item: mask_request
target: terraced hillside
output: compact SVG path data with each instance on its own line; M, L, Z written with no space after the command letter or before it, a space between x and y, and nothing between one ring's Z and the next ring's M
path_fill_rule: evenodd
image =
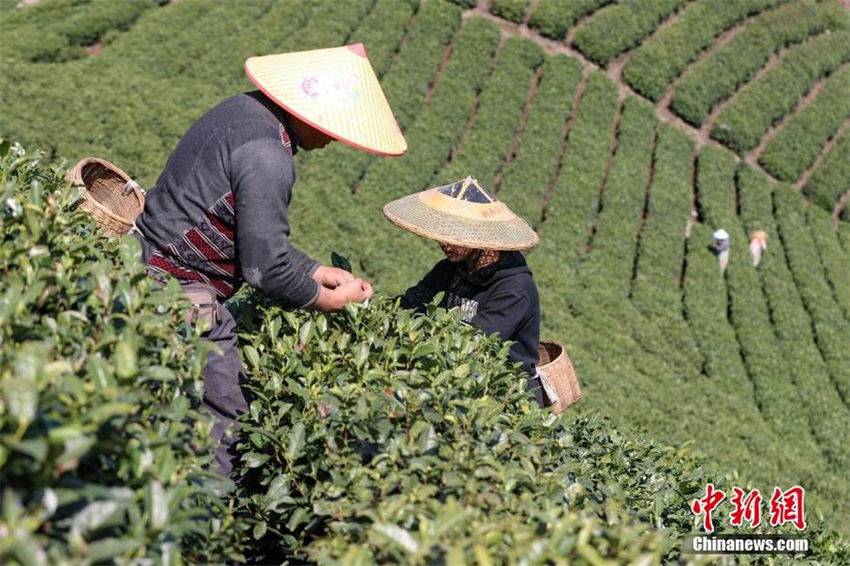
M343 253L385 293L397 293L416 280L440 255L436 247L390 226L379 213L387 199L471 174L495 191L539 230L542 244L528 255L542 294L544 334L568 345L587 395L576 411L599 411L666 443L690 442L718 469L738 471L737 483L761 487L804 485L811 505L832 527L848 534L850 437L850 226L840 216L850 185L850 12L839 2L760 0L497 0L474 2L382 0L246 0L238 4L183 0L159 8L153 2L42 2L22 10L3 4L0 91L0 133L70 160L92 154L117 162L150 187L178 138L191 121L224 97L251 87L240 71L246 56L363 41L410 144L406 157L381 160L339 145L298 158L299 179L293 204L294 239L306 251L324 259L333 250ZM708 248L713 230L722 227L732 236L731 261L724 274ZM758 268L752 266L746 245L750 232L767 230L769 247Z

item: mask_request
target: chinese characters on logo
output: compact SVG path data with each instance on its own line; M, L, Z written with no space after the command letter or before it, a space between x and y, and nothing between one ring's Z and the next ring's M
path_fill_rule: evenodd
M799 486L795 486L783 492L779 487L775 487L769 502L769 525L776 527L789 523L799 530L804 530L806 526L804 515L804 502L805 490ZM753 527L760 526L762 518L761 514L762 496L757 488L747 493L738 487L733 487L733 495L730 500L734 510L729 514L731 525L739 527L746 523ZM726 494L722 490L717 490L713 484L709 483L706 487L705 496L694 500L691 505L692 512L697 516L702 515L704 530L709 533L714 532L714 524L712 518L712 513L726 498Z

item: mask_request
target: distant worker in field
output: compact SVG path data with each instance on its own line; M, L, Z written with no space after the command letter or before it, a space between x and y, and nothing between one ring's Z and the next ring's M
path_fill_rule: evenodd
M768 236L767 232L760 230L753 232L750 242L750 249L752 257L753 266L757 267L760 262L762 252L766 250L766 243Z
M223 436L226 426L249 408L241 385L247 379L237 351L236 323L221 302L232 296L244 281L289 307L333 311L342 309L347 303L363 301L372 295L372 285L340 269L323 265L296 249L290 241L287 211L295 181L293 156L298 149L310 151L337 140L372 153L390 156L403 155L407 146L361 43L348 46L249 58L244 66L246 74L259 90L232 96L202 116L187 131L171 155L155 186L148 192L144 212L137 218L134 230L142 243L144 259L153 278L176 277L194 304L196 313L212 325L205 337L221 348L222 355L211 354L204 370L204 403L217 419L213 434L220 440L217 461L222 474L232 471L233 438Z
M728 233L723 229L719 229L713 233L714 242L712 246L713 251L717 254L719 261L721 272L725 272L728 263L729 255L730 238Z
M419 310L440 292L444 293L441 304L445 308L458 307L465 323L472 324L488 334L498 333L502 340L511 340L510 359L521 364L528 376L527 386L540 405L544 404L544 393L535 369L538 359L540 308L537 288L521 250L530 249L538 243L538 236L527 224L474 179L468 178L448 185L432 188L388 203L384 208L384 215L396 225L415 234L437 241L446 257L432 268L419 283L408 289L401 298L401 306Z

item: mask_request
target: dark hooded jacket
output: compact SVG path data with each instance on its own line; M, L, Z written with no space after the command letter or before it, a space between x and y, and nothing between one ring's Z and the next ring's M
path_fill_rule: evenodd
M511 361L520 362L524 371L531 376L535 375L538 356L540 313L538 292L528 265L520 252L502 252L500 259L494 264L470 273L464 263L455 264L447 260L440 261L420 282L407 290L401 298L401 303L405 308L418 309L432 301L438 292L445 292L440 306L447 308L458 307L463 314L463 321L477 327L487 334L498 333L501 339L512 341L509 357Z

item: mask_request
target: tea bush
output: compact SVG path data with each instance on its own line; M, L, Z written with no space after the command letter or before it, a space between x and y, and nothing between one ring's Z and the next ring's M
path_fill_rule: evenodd
M709 0L702 0L684 8L681 14L668 27L660 29L630 56L623 70L623 79L638 92L657 102L673 79L711 43L720 33L749 16L774 7L789 0L736 0L720 3Z
M702 368L703 361L691 332L684 319L682 305L682 290L678 281L682 275L685 249L685 230L690 217L690 209L693 141L687 135L669 124L661 124L658 129L653 159L653 173L645 212L646 216L639 238L639 244L635 261L635 273L630 292L630 300L642 314L656 323L673 349L690 359L685 367Z
M834 471L844 469L850 462L844 449L850 433L850 419L840 396L831 382L828 369L815 341L812 320L804 305L788 265L773 213L772 193L766 177L750 169L744 169L739 172L738 179L742 218L749 234L755 230L765 230L769 233L768 247L756 271L762 283L778 343L810 421L810 428Z
M505 19L516 23L520 23L524 20L529 4L529 0L492 0L490 11L495 15Z
M804 304L812 319L815 339L829 370L833 384L846 405L850 404L850 353L845 346L841 337L848 327L848 323L835 300L824 275L824 270L806 224L800 201L803 197L788 186L782 186L774 192L774 204L781 237L786 250L790 267Z
M821 91L810 105L789 119L780 130L766 145L759 158L759 162L767 171L780 180L792 182L799 178L813 163L826 142L835 135L841 125L850 115L850 66L845 66L828 78Z
M602 6L611 3L611 0L539 0L530 18L529 26L543 35L552 39L560 40L565 38L568 31L578 19L593 12Z
M458 324L457 316L431 305L426 316L414 316L387 299L349 308L343 316L285 312L250 297L237 306L247 324L243 340L255 398L244 424L244 471L240 496L247 513L259 520L253 534L267 552L265 558L350 563L392 562L418 564L491 558L499 561L572 559L592 562L601 558L657 562L663 553L678 553L663 537L690 530L693 519L686 502L704 486L703 470L681 452L623 438L595 418L556 418L539 409L524 393L524 376L505 360L506 348L499 340Z
M485 187L492 189L495 176L502 166L520 125L521 117L527 101L530 85L534 76L535 69L543 63L544 57L542 49L536 44L525 39L509 38L500 51L492 72L481 93L477 112L466 136L454 153L451 162L444 167L432 182L436 184L445 184L470 175L482 182Z
M64 172L39 165L39 156L5 142L0 145L0 234L0 441L0 469L3 510L0 516L0 562L26 564L88 563L145 558L171 563L240 558L238 539L242 524L234 518L223 495L227 482L206 470L212 460L211 421L198 410L202 388L200 372L207 350L181 321L184 305L174 287L159 290L150 283L138 258L140 251L134 237L105 245L92 231L92 221L81 213L67 213L71 198L62 177Z
M539 225L543 200L548 186L557 170L564 134L564 125L570 114L581 75L581 66L576 59L562 55L554 55L549 57L542 67L540 80L535 98L517 147L514 159L503 170L503 174L497 187L500 198L509 204L512 210L535 228Z
M824 34L803 45L792 49L779 64L739 93L719 114L712 130L712 136L739 153L755 149L767 129L788 113L800 99L814 86L815 82L837 69L850 60L850 30Z
M574 41L575 47L596 64L604 66L618 54L637 45L642 39L648 35L665 19L684 3L684 0L635 0L616 4L603 8L576 29Z
M689 69L682 75L671 103L671 109L688 122L697 126L703 123L713 107L719 102L729 97L743 84L750 80L767 61L772 54L787 46L801 42L826 30L847 29L849 19L842 6L832 2L818 3L802 0L782 9L768 12L752 19L739 34L710 54L698 65Z
M820 163L804 186L802 191L813 203L832 213L841 196L850 188L848 181L850 177L850 129L845 129L834 146Z

